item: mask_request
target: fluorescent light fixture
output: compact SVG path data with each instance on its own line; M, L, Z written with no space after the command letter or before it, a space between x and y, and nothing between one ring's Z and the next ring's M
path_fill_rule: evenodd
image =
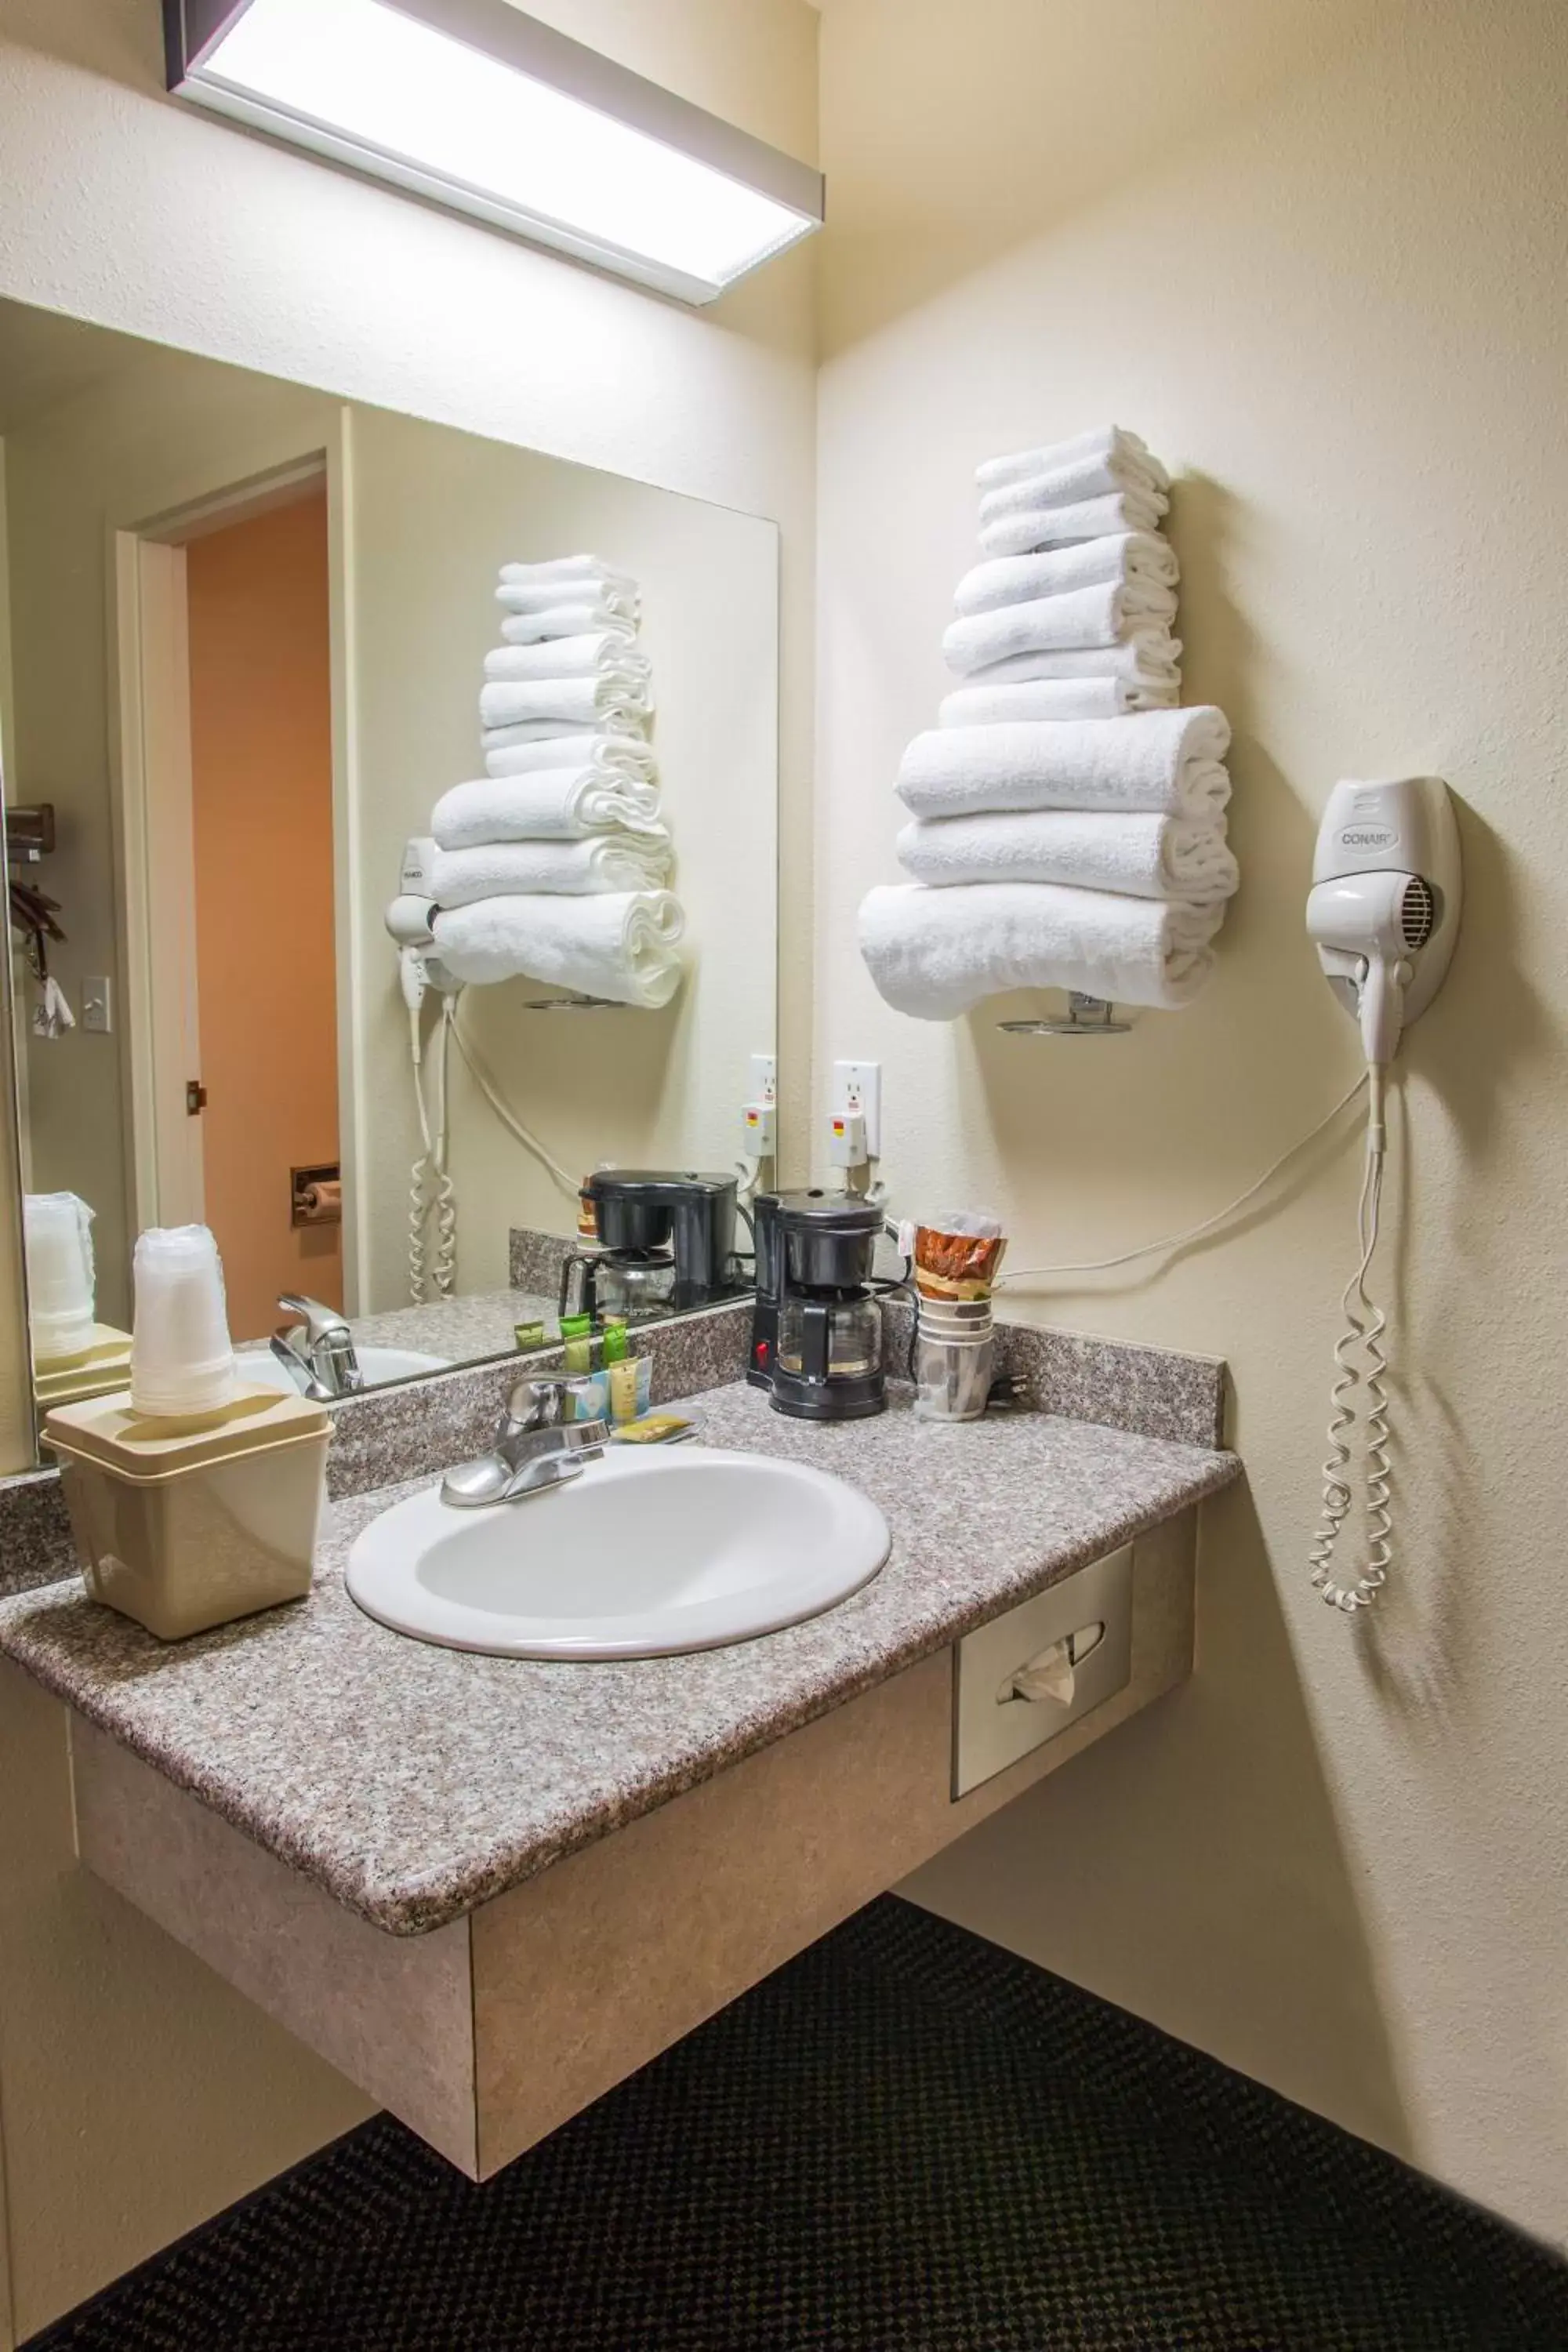
M709 302L748 271L820 226L824 213L821 174L499 0L163 0L169 88L184 99L690 302Z

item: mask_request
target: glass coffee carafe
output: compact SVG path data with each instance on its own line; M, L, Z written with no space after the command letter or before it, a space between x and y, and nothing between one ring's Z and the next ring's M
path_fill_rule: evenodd
M878 1300L858 1288L837 1293L826 1291L788 1294L783 1303L776 1360L785 1371L811 1380L862 1379L879 1372L881 1364L882 1318Z

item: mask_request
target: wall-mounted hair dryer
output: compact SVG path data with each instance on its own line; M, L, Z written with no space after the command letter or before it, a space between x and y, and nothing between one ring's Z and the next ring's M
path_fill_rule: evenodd
M1436 778L1418 777L1384 782L1341 782L1333 789L1319 834L1307 911L1308 929L1332 989L1361 1024L1365 1057L1371 1066L1386 1066L1396 1050L1402 1029L1423 1013L1446 976L1457 936L1462 893L1462 872L1457 827L1447 786Z
M1378 782L1341 782L1331 794L1318 839L1306 923L1330 985L1360 1027L1368 1072L1367 1150L1358 1222L1361 1259L1344 1295L1345 1328L1338 1344L1321 1517L1310 1556L1312 1582L1326 1601L1349 1614L1369 1607L1386 1580L1394 1555L1384 1316L1365 1287L1377 1241L1386 1144L1384 1079L1405 1029L1427 1007L1446 977L1457 937L1462 898L1462 871L1457 824L1447 785L1436 777L1415 777ZM1333 1576L1336 1548L1354 1497L1349 1475L1358 1389L1363 1391L1363 1446L1368 1553L1363 1570L1347 1583Z

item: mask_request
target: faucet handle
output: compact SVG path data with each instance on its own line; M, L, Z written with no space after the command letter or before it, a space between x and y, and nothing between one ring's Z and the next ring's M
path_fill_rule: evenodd
M308 1343L312 1346L321 1339L349 1328L342 1311L331 1307L309 1296L290 1293L279 1295L277 1303L280 1309L299 1316L305 1325Z
M516 1382L510 1392L502 1423L503 1433L562 1426L573 1417L567 1408L574 1391L574 1382L568 1379L524 1378Z

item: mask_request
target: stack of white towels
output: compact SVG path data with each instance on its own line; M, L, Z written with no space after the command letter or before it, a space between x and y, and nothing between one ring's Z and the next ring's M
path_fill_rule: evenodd
M680 983L683 911L670 889L674 848L661 813L657 765L646 734L654 706L649 661L638 648L638 584L590 554L503 565L495 596L502 608L501 645L487 656L479 708L486 775L447 791L432 814L436 946L457 979L481 985L521 974L595 998L653 1008L668 1003Z
M988 460L978 468L982 561L960 580L943 653L963 682L941 703L938 729L918 736L903 755L896 789L911 818L898 836L897 856L914 885L873 889L860 909L860 949L880 993L896 1009L920 1019L952 1020L987 996L1017 988L1064 987L1111 1001L1173 1008L1188 1003L1212 971L1212 942L1239 877L1226 838L1228 723L1215 707L1181 708L1175 555L1158 528L1168 507L1169 476L1136 435L1110 425L1049 446Z

